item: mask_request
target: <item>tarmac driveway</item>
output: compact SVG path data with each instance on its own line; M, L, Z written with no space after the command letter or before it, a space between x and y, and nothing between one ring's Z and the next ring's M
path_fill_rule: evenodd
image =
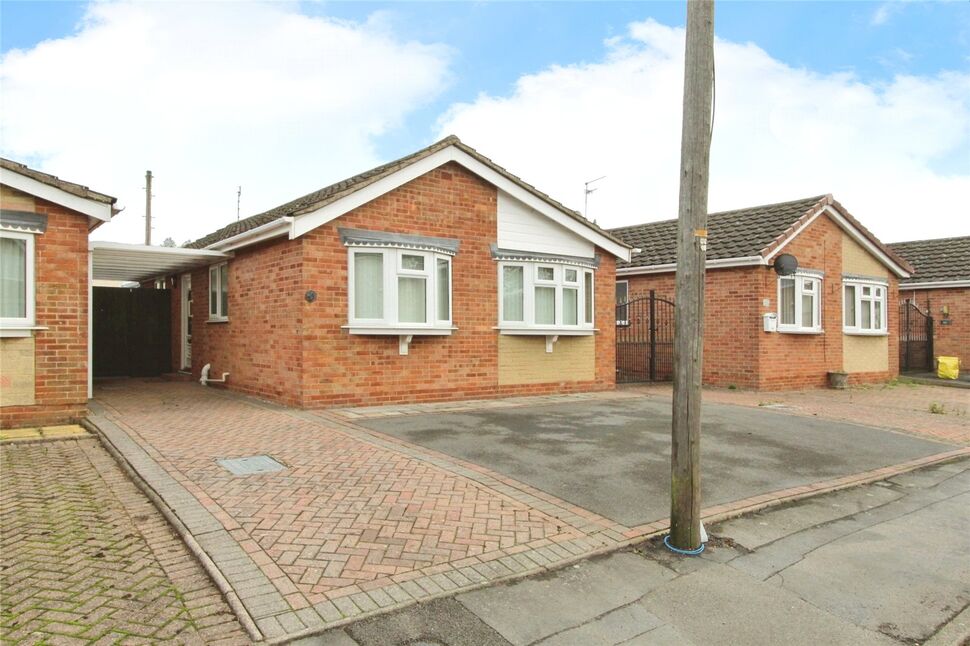
M491 469L622 524L632 526L662 518L669 513L670 400L656 395L521 407L355 420L357 424ZM778 411L705 403L702 432L703 505L707 507L904 462L953 449L953 445L909 436L888 430L788 414Z

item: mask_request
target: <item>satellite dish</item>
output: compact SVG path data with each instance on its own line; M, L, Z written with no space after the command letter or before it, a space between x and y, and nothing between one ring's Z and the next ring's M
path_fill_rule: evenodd
M796 257L790 254L781 254L774 261L773 266L776 273L781 276L788 276L794 274L798 268L798 262Z

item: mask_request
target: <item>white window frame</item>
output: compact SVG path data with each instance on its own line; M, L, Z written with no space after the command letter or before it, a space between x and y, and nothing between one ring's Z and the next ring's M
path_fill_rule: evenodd
M842 311L843 333L851 335L888 336L888 282L865 279L844 279L842 290ZM879 327L862 327L862 301L868 301L871 305L871 312L875 311L874 304L878 301L881 305L881 319ZM855 320L851 326L845 323L847 288L854 287L855 297L854 304ZM870 292L869 296L863 295L863 288L869 288ZM876 290L880 291L880 295L876 297Z
M501 261L497 263L498 289L498 329L505 334L527 334L544 335L555 334L578 335L593 334L595 330L595 271L588 267L549 261L533 261ZM522 267L523 283L523 321L506 321L504 314L503 280L505 267ZM555 289L555 316L553 324L538 324L535 320L535 287L550 287ZM577 293L577 323L573 325L564 325L564 300L563 289L575 289ZM585 277L588 274L592 276L593 316L591 321L586 321L586 310ZM554 276L552 280L538 279L539 267L554 267ZM576 270L576 282L565 282L566 270Z
M820 275L805 273L797 273L790 276L779 276L777 282L777 311L778 331L782 333L805 334L820 334L824 332L822 325L822 295L823 279ZM781 310L782 304L782 283L786 280L795 280L794 306L795 304L794 324L782 323L783 317ZM805 292L804 285L809 282L815 287L811 290L814 294L813 305L813 326L802 326L802 297Z
M228 313L224 310L222 302L222 274L226 273L226 309L228 309L229 292L228 269L228 262L224 262L209 266L209 281L207 290L208 294L208 322L226 322L229 320ZM216 296L215 309L215 313L213 313L213 291L212 287L214 274L218 277L217 288L215 291Z
M626 299L623 303L629 303L630 297L630 289L628 280L619 280L615 282L617 286L621 284L625 285L626 289ZM617 326L629 326L628 313L629 315L628 308L625 308L624 311L627 315L627 319L623 319L617 318L616 323ZM617 300L615 304L617 307L622 304Z
M0 328L11 330L28 330L35 327L36 284L35 279L35 234L0 230L0 237L22 240L26 240L25 253L25 317L10 317L0 318Z
M368 245L348 247L348 324L343 327L353 334L422 335L447 335L457 328L453 327L454 290L454 280L451 255L435 251L402 247L384 247ZM355 255L359 254L382 254L383 290L383 317L378 319L364 319L355 316ZM425 292L426 322L400 322L399 317L398 277L419 277L426 281ZM449 311L446 321L437 317L438 272L438 260L445 260L448 264ZM404 255L422 256L425 260L423 270L404 269L402 264Z

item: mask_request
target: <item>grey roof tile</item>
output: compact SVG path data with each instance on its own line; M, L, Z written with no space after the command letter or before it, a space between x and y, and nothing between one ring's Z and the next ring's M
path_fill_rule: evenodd
M76 196L108 204L115 204L117 198L91 190L86 186L64 180L56 176L33 169L21 163L4 158L0 158L0 168L23 175L46 185L54 187Z
M930 282L970 281L970 236L893 243L888 246L914 266L915 272L911 277L900 281L901 285Z

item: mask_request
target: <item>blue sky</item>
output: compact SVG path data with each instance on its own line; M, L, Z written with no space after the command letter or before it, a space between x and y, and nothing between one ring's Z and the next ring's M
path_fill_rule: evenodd
M436 48L415 55L432 57L442 65L427 79L410 83L419 95L407 97L398 113L373 115L375 125L360 136L367 154L349 154L345 168L334 165L297 180L279 182L280 192L253 190L255 172L224 178L226 183L246 183L252 211L292 197L293 186L311 188L362 170L356 164L388 160L424 146L454 126L499 162L556 194L558 172L544 172L540 158L529 154L522 140L536 125L527 123L534 111L520 91L523 80L546 87L558 82L562 66L592 81L610 73L610 62L625 57L630 48L650 54L669 33L654 32L643 38L633 35L631 26L651 19L674 34L683 25L685 8L682 2L436 2L432 3L306 2L275 5L293 14L350 26L370 38L388 38L400 52L415 52L414 44ZM920 109L905 105L909 78L918 80L924 106L941 95L946 118L954 117L956 140L968 136L970 125L952 106L970 106L962 85L970 67L970 3L786 2L719 2L715 27L719 38L734 45L738 58L756 66L776 63L805 86L850 96L849 107L859 102L851 97L860 87L869 93L863 100L884 111L879 123L912 123ZM15 49L39 56L44 41L76 42L87 2L21 2L14 0L0 4L3 54ZM970 156L963 147L936 144L926 151L911 140L896 146L901 170L915 176L925 173L918 186L934 186L938 176L970 175ZM78 166L67 152L20 144L3 146L6 153L42 166L60 161L62 170ZM580 129L600 130L600 121L615 117L590 109L561 124L561 137ZM602 174L607 162L592 161L561 190L565 202L577 207L579 177ZM845 124L817 122L812 106L800 106L797 112L810 122L804 126L830 136ZM629 218L652 219L670 216L669 195L659 210L621 217L610 214L606 225L629 224ZM603 186L602 199L631 199L615 172L613 186ZM733 206L744 197L712 189L712 208ZM806 194L829 191L834 182L831 175L804 182ZM253 5L221 3L214 9L246 13ZM111 82L111 70L93 70L92 80ZM585 156L606 159L616 152L603 148L590 151ZM752 200L775 198L773 191L748 191ZM902 168L914 154L921 155L918 168ZM148 154L145 159L130 160L132 165L157 164ZM764 54L754 64L747 44ZM934 231L950 232L950 221L942 221ZM592 90L613 96L612 89L591 85ZM957 90L944 89L955 84L946 74L957 73ZM280 52L279 66L284 69L289 52ZM91 180L112 181L107 170ZM912 136L937 141L939 133ZM898 226L889 238L907 237ZM784 190L802 190L800 185L788 182ZM503 118L501 131L487 124ZM21 127L5 123L8 135ZM240 124L244 132L252 132L253 124ZM857 130L865 126L865 115L859 118ZM665 129L676 131L680 124L672 123ZM29 94L14 97L29 103ZM515 138L501 135L515 130ZM648 56L649 65L660 64Z

